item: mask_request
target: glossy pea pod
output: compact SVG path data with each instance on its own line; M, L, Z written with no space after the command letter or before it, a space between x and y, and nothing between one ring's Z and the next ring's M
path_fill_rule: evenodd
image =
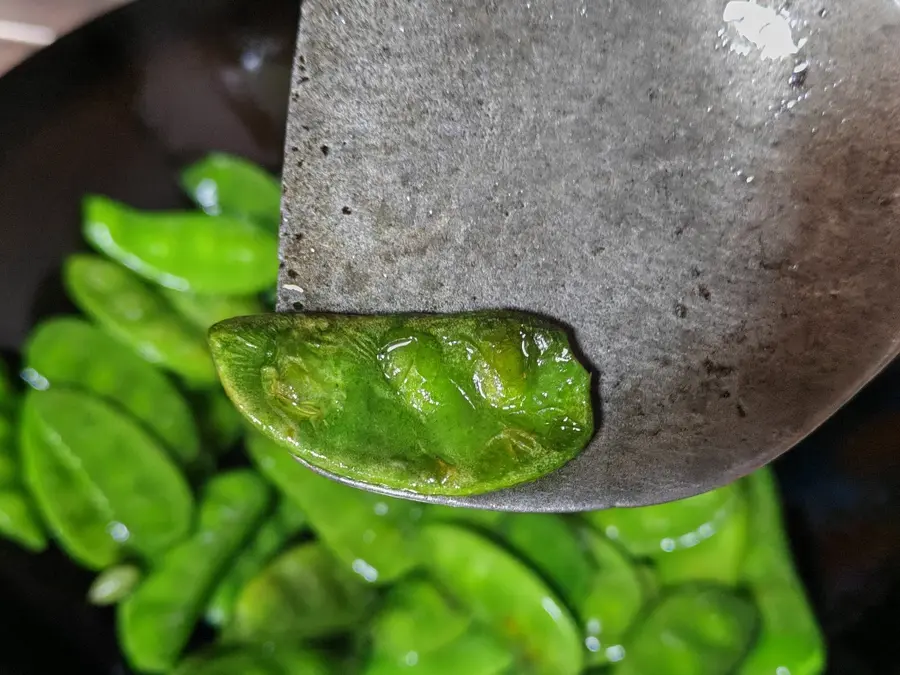
M451 598L504 642L512 652L517 663L516 672L540 675L575 675L580 673L583 663L582 640L576 623L564 604L548 586L525 564L482 535L458 525L446 524L429 524L423 528L423 549L426 553L426 569Z
M150 558L157 555L187 535L193 516L193 499L186 481L163 447L134 420L102 400L88 393L55 387L43 392L33 391L27 395L23 411L23 450L28 482L57 537L89 564L105 567L117 559L120 547Z
M300 640L325 637L349 631L361 623L370 612L377 596L374 588L347 567L341 565L321 543L311 542L298 545L282 553L271 562L244 587L236 604L233 617L225 632L225 639L229 641L259 644L268 642L293 644Z
M531 480L563 465L583 448L592 433L589 374L574 358L564 330L533 315L515 312L476 312L450 315L411 315L370 316L323 314L267 315L230 319L210 329L210 345L223 385L235 404L259 430L307 462L332 473L371 484L427 494L457 495L484 492ZM489 349L502 354L525 353L522 362L497 366L478 354Z
M197 528L191 537L168 551L158 560L149 574L132 595L118 606L117 620L120 643L129 661L136 670L156 673L167 672L175 665L220 576L249 539L271 505L272 494L267 484L252 470L240 470L218 475L206 484L200 503Z
M224 626L230 622L241 591L279 552L289 540L304 530L307 526L306 516L294 503L282 498L275 509L258 528L244 548L235 559L226 573L218 584L206 608L206 621L215 626Z
M456 640L437 649L424 653L410 652L398 658L390 658L380 655L371 660L363 670L363 675L458 675L462 672L466 675L505 675L520 672L514 669L514 661L512 653L503 643L484 629L476 628L460 637Z
M257 223L273 234L277 234L280 218L281 185L279 181L260 167L241 158L221 153L213 153L185 169L181 175L181 185L202 210L210 215L225 215L244 219Z
M743 507L741 489L736 482L728 486L689 498L651 506L631 508L616 508L586 513L585 518L601 533L625 547L632 555L660 560L664 555L680 550L693 548L720 531L730 518ZM743 537L737 537L739 546L727 549L729 579L735 578L737 567L742 556ZM673 578L678 575L673 570Z
M46 548L46 538L43 525L38 515L31 498L23 486L19 456L19 443L14 425L18 415L16 395L6 377L5 371L0 363L0 535L31 551L37 552Z
M68 257L64 267L64 279L68 291L77 305L115 338L130 346L144 359L177 373L193 386L209 386L215 382L216 376L203 335L184 321L158 293L125 268L97 256L78 254Z
M97 249L141 276L162 286L180 291L190 291L201 294L236 295L257 293L275 284L278 266L277 238L270 233L242 219L191 212L174 212L152 213L138 211L103 197L87 197L84 202L83 231L86 240Z
M737 675L768 675L785 672L794 675L818 675L825 671L825 642L800 580L795 572L782 519L777 488L772 470L765 467L743 480L748 492L750 508L754 516L751 522L749 550L742 567L742 580L749 585L761 615L760 635L746 659L737 670Z
M85 389L124 409L161 440L174 458L182 465L188 465L197 460L200 450L198 432L188 404L179 391L165 375L135 354L133 350L82 319L64 316L40 323L31 334L24 348L25 369L22 376L38 390L60 385Z
M342 562L368 581L380 584L389 583L405 574L420 563L419 529L422 507L414 503L361 491L321 477L298 462L287 450L257 433L251 433L248 439L247 448L256 466L289 499L298 504L309 519L310 525L324 543Z
M306 649L285 645L262 647L226 647L218 646L193 655L186 659L173 671L171 675L338 675L338 671L322 656Z
M457 640L468 630L471 624L471 618L452 605L433 583L425 579L410 579L392 588L385 602L370 624L372 652L376 661L403 662L410 653L418 655L429 653Z
M663 596L628 636L623 649L610 660L615 662L611 671L613 675L729 675L744 657L753 642L758 622L757 612L752 602L728 587L713 585L683 585L672 590Z
M579 534L590 555L593 570L588 590L575 600L576 612L582 623L585 637L584 643L589 653L586 659L588 664L597 665L616 660L621 655L627 634L639 619L644 608L655 596L657 580L638 566L620 546L588 528L584 528Z

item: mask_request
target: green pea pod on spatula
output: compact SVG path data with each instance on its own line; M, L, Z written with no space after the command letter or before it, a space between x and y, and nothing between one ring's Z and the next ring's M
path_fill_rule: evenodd
M593 432L589 374L575 358L565 330L539 317L525 313L500 311L444 315L407 315L373 316L314 314L279 314L237 318L214 325L210 331L210 345L222 383L233 402L257 428L307 462L329 472L366 483L426 494L459 495L485 492L532 480L562 466L584 448Z

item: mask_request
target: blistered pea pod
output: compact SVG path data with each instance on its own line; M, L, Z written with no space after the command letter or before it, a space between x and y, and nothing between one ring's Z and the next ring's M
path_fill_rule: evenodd
M62 385L86 390L124 409L165 444L166 449L180 464L188 466L197 460L200 450L197 428L186 400L166 375L140 357L130 348L88 322L74 317L53 318L40 324L33 330L24 348L24 379L34 388L40 390Z
M171 307L158 292L144 283L130 271L111 261L93 255L78 254L68 257L64 267L64 278L67 289L75 303L111 335L133 349L144 359L179 374L190 385L199 387L212 385L216 380L215 371L202 333L185 322Z
M486 537L459 525L434 523L425 526L422 531L427 571L454 601L500 640L510 650L516 664L514 672L553 675L575 675L581 672L583 661L582 641L576 622L563 602L539 576L520 560Z
M748 551L741 570L742 581L749 585L761 615L761 628L759 636L746 659L737 670L737 675L818 675L825 671L825 642L800 580L795 572L782 519L777 488L772 470L765 467L743 480L752 514Z
M745 656L753 641L758 625L758 615L752 601L730 588L718 585L705 584L680 586L666 592L627 636L621 654L610 671L614 675L730 675Z
M399 658L380 655L370 661L363 670L362 675L458 675L462 672L466 675L511 675L522 672L516 668L512 652L497 638L486 630L481 628L475 628L455 640L432 651L423 653L411 652Z
M280 554L243 587L224 635L225 641L258 644L270 642L293 644L301 640L325 637L352 630L365 620L372 610L376 597L375 588L348 568L340 564L321 543L311 542L298 545Z
M141 212L104 197L94 196L85 198L83 212L83 235L92 246L145 279L174 290L215 295L237 295L257 293L271 287L276 281L278 265L277 238L257 226L242 219L208 215L198 212Z
M193 520L193 498L184 477L161 444L130 417L92 394L54 386L46 391L32 391L26 397L23 409L21 437L26 481L59 542L74 556L89 566L103 569L116 561L123 551L132 551L150 559L187 536Z
M349 479L426 494L458 495L485 492L532 480L563 465L583 448L593 432L588 373L573 356L565 330L538 317L524 313L499 311L441 315L410 315L372 316L321 314L281 314L236 318L214 325L210 332L210 345L223 385L236 406L262 432L311 465ZM480 355L479 345L505 355L523 350L522 359L505 358L493 363Z
M241 158L221 153L213 153L188 167L181 174L181 184L187 193L204 212L210 215L225 215L244 219L258 224L273 234L277 234L280 218L281 185L278 180L260 167Z
M338 559L367 581L378 584L390 583L420 564L419 527L423 510L422 505L358 490L321 477L301 464L284 448L255 432L248 436L247 448L254 463L263 474L276 485L285 497L299 505L308 518L310 526Z
M217 475L206 484L200 502L196 528L190 537L170 549L156 561L152 569L135 591L118 606L117 624L120 643L131 665L139 671L154 673L168 672L175 666L221 575L251 536L271 506L273 496L267 483L252 470L238 470Z

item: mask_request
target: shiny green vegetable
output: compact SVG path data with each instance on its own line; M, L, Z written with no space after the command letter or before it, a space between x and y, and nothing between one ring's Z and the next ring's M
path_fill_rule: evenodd
M339 675L324 658L313 652L286 645L267 645L263 647L218 647L192 656L184 661L173 671L172 675Z
M405 662L407 655L413 653L420 655L434 651L460 638L471 625L471 618L450 605L448 601L432 583L423 579L411 579L393 588L385 604L372 621L372 650L378 660Z
M175 290L207 294L236 295L257 293L274 284L278 275L277 240L273 235L241 219L188 212L145 213L137 211L104 197L88 197L84 204L84 237L94 247L146 279Z
M206 609L206 619L213 626L223 626L230 622L239 596L246 584L270 562L282 549L286 542L303 530L306 525L306 518L300 509L286 500L281 499L275 511L260 526L219 583Z
M585 638L584 643L588 651L587 662L594 665L616 659L621 652L627 635L651 595L652 589L635 563L614 543L592 530L585 528L580 533L590 554L593 571L587 592L575 599L576 611L582 623Z
M751 523L751 544L742 569L742 579L751 585L753 596L760 611L762 620L760 635L747 658L737 671L738 675L766 675L788 673L792 675L819 675L825 668L825 647L824 640L792 562L781 516L777 488L771 471L763 468L746 479L750 505L754 517Z
M90 494L109 516L108 525L112 537L121 541L130 549L151 557L165 550L188 534L193 516L193 500L186 481L161 445L135 422L98 398L86 393L54 387L44 392L30 392L26 398L24 418L40 441L48 446L57 461L82 474ZM47 494L45 500L55 500L57 495Z
M200 450L198 433L189 407L177 388L161 373L127 347L92 325L78 318L64 317L43 322L32 333L24 349L24 359L27 367L23 375L36 389L45 389L50 386L63 385L85 389L123 408L163 441L172 456L182 464L188 464L196 460Z
M281 186L279 181L261 168L240 158L220 153L213 153L182 171L181 182L185 190L207 214L240 217L258 223L274 234L278 232L280 217Z
M411 315L377 316L291 314L236 318L218 324L210 330L210 344L223 385L239 409L261 430L307 462L332 473L368 483L428 494L468 494L484 492L532 480L563 465L583 448L593 432L589 375L574 357L564 330L532 315L512 312L478 312L446 316Z
M708 586L682 586L663 597L629 637L625 649L609 659L617 661L612 671L613 675L729 675L744 655L752 642L758 619L756 610L751 602L726 587Z
M195 327L204 331L214 324L229 318L257 314L263 311L261 303L253 296L198 295L194 293L162 288L160 292L183 318Z
M509 670L513 663L513 654L498 639L482 630L476 630L462 636L457 640L436 650L423 653L413 651L392 659L381 655L372 660L363 671L363 675L496 675L520 672L516 670Z
M88 591L88 599L91 604L103 606L115 604L129 596L141 580L142 574L139 567L129 564L120 564L104 570L95 578Z
M562 516L547 514L510 514L495 528L497 532L518 556L533 566L570 607L577 606L578 601L584 597L590 587L594 571L588 552L579 540L569 522Z
M711 517L708 527L702 525L694 534L682 535L674 549L658 552L654 557L657 573L662 584L673 585L690 581L713 581L733 585L738 584L742 562L746 556L750 515L745 494L740 484L721 489L729 494L729 501L723 504L718 513L723 515Z
M426 568L449 594L477 620L481 621L506 642L520 665L516 672L552 675L573 675L580 673L583 663L581 638L576 623L564 605L546 585L523 563L484 537L457 525L445 524L429 524L423 528L424 548L427 553Z
M712 535L740 504L738 483L690 498L641 508L618 508L586 513L586 518L601 532L611 539L619 542L635 556L654 556L693 546Z
M206 385L215 382L215 371L202 335L182 320L158 293L146 285L130 272L114 263L95 256L79 254L68 257L64 269L64 276L67 288L76 304L114 337L133 348L139 355L148 361L162 366L182 376L191 384Z
M343 566L319 543L305 543L288 550L280 555L244 587L235 607L234 616L226 631L227 638L238 642L261 643L269 641L290 643L309 638L319 638L350 630L364 620L371 610L376 597L374 588L347 567Z
M164 554L134 593L119 605L117 618L120 642L131 663L139 670L149 672L167 672L175 665L221 574L251 535L264 516L272 501L271 489L253 471L243 470L218 475L207 483L200 505L197 529L192 536Z
M282 448L259 434L253 432L248 439L248 450L256 466L290 499L299 505L308 517L312 528L337 557L368 581L381 584L396 580L419 563L418 526L423 509L420 505L351 488L322 477L304 467Z
M70 453L62 452L44 436L43 425L38 421L32 421L27 414L23 418L21 428L21 440L24 481L51 533L60 545L73 559L89 569L101 570L115 564L121 556L126 532L123 525L115 521L112 509L82 468L72 461Z
M0 536L7 538L34 552L41 551L46 548L46 537L42 525L28 496L19 489L5 488L0 487Z

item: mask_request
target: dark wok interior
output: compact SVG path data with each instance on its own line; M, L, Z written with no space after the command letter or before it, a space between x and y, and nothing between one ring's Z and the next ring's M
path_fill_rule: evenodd
M187 205L175 182L173 169L213 149L244 155L275 170L281 161L291 53L299 8L297 0L195 0L179 2L144 0L99 20L41 52L0 79L0 347L13 368L17 346L38 317L66 310L56 271L64 255L79 247L78 212L81 195L97 191L147 209ZM893 610L900 605L900 415L900 363L894 364L826 425L775 464L786 498L795 553L830 643L830 673L880 674L896 669ZM42 674L61 667L68 673L126 673L117 651L111 611L91 608L82 601L91 576L73 565L56 549L35 557L0 540L0 674Z

